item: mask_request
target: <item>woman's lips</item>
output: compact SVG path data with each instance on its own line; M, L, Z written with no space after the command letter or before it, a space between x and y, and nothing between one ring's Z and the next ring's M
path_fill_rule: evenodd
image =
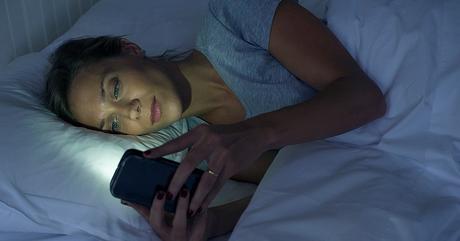
M159 104L156 100L156 97L154 97L152 102L151 109L151 117L150 115L151 123L153 124L159 121L161 116L161 112Z

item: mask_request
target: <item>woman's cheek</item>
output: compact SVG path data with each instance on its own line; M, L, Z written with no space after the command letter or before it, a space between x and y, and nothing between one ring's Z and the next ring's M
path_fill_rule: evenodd
M142 127L142 125L130 123L128 122L129 123L125 123L123 130L124 133L130 135L141 135L146 133L145 128Z

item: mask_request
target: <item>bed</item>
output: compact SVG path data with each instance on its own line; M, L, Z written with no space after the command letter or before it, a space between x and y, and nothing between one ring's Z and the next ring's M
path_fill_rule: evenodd
M460 116L458 109L460 82L460 34L458 14L460 2L453 0L374 0L299 1L302 5L323 19L363 68L377 83L384 93L388 106L385 116L362 127L338 136L319 141L289 146L282 148L258 187L246 183L228 182L212 205L218 205L255 192L252 200L240 219L233 233L214 239L236 241L271 240L331 240L453 241L460 240ZM148 225L135 211L120 204L107 190L110 178L124 150L132 147L143 150L178 136L201 122L193 118L176 123L170 128L142 137L108 135L75 127L62 122L43 108L40 98L44 85L43 75L47 67L47 56L65 39L85 35L125 35L143 47L149 55L158 55L170 49L180 52L190 49L207 5L207 0L190 1L184 0L131 1L127 6L123 0L77 1L77 14L68 0L65 4L55 1L7 1L0 10L9 13L8 24L8 47L3 47L0 72L0 121L1 125L0 192L0 240L68 241L145 240L158 240ZM49 24L63 33L38 42L33 40L32 23L26 26L27 19L18 17L13 12L34 9L34 5L53 6L56 12L61 8L68 13L62 16L69 27L56 27L63 22L56 13ZM185 153L181 152L168 157L179 162ZM15 28L15 19L23 26L28 28Z

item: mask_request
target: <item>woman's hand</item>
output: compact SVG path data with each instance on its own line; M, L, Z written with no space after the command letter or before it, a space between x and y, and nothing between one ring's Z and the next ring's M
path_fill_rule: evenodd
M127 205L133 208L147 220L152 228L163 241L200 241L207 240L209 233L208 223L211 224L211 220L208 221L208 210L206 209L196 216L191 220L187 220L187 216L189 199L189 192L184 189L179 193L180 197L177 205L176 212L173 217L173 220L168 222L168 213L164 212L165 194L162 190L158 192L154 200L150 211L143 206L132 203L123 202Z
M200 125L178 138L158 147L145 152L144 156L152 159L176 152L186 148L190 147L189 151L179 166L168 188L168 199L174 199L191 173L201 161L206 160L208 165L208 171L203 174L190 204L190 211L192 216L201 210L206 209L217 194L227 179L247 168L266 150L266 133L262 128L245 125L243 121L238 123L229 125Z

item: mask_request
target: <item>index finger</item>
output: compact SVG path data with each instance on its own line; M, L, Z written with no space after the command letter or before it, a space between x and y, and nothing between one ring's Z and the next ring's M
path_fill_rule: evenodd
M190 152L188 152L176 170L172 178L168 187L169 194L172 194L171 198L175 198L177 194L187 180L190 175L194 170L198 163L202 161L207 154L196 149L192 148Z
M177 152L184 149L192 144L194 139L193 133L189 132L188 132L183 135L175 139L169 141L158 147L150 149L144 152L144 157L152 159L164 156L173 153Z

